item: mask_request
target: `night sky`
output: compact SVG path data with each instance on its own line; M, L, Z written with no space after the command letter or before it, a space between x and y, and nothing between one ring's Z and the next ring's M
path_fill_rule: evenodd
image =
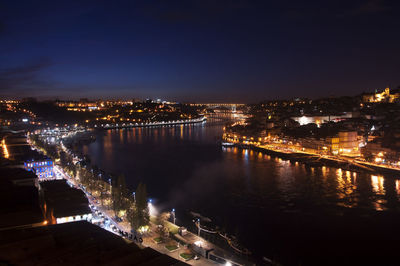
M280 99L298 96L314 98L325 96L355 95L359 93L389 86L396 89L400 84L400 8L396 1L237 1L202 0L198 1L34 1L0 0L0 95L4 97L73 98L160 98L168 100L207 102L255 102L265 99Z

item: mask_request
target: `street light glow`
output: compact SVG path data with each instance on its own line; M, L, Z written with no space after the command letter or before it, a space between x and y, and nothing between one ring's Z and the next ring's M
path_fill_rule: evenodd
M202 241L198 240L199 241L195 241L194 244L199 247L201 247L203 243Z
M149 214L152 216L154 216L158 214L158 212L150 200L149 200L148 204Z

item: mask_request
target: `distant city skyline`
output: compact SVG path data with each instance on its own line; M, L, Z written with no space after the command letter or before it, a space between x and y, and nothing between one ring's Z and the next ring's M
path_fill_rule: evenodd
M316 98L334 96L351 96L388 87L394 89L399 86L400 38L398 31L400 27L399 4L392 1L369 0L365 1L306 2L291 1L267 3L263 1L136 1L132 2L82 1L74 3L67 1L32 1L4 2L0 5L0 96L7 98L36 97L40 99L118 98L122 99L139 98L164 99L181 102L233 102L248 103L271 99L289 99L295 97Z

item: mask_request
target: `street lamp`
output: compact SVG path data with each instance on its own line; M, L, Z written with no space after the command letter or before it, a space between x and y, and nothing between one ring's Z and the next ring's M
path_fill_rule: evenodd
M112 201L112 189L111 182L111 178L109 178L108 181L109 181L110 189L110 204ZM108 205L108 209L110 206L111 205Z
M173 207L172 211L173 217L173 223L176 224L176 218L175 214L175 210Z
M132 194L134 198L134 202L136 202L136 198L135 193L134 191Z
M153 216L157 214L157 211L152 203L152 199L149 199L148 202L148 208L150 216Z
M197 225L198 229L198 236L200 236L200 229L201 231L200 224L200 219L199 218L196 220L191 220Z
M200 218L198 218L197 222L198 220L198 236L200 236L200 229L201 231L200 222Z

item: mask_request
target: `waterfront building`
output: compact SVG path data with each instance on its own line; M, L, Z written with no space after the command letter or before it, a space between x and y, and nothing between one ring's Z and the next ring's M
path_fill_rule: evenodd
M50 224L58 224L86 220L90 221L92 218L92 214L89 207L89 203L83 191L70 187L65 180L56 180L52 181L48 181L40 183L40 189L44 199L43 207L46 217Z
M53 166L54 166L53 161L49 158L44 158L46 157L39 159L35 160L31 160L24 162L24 166L25 170L30 171L32 171L38 176L39 180L52 179L53 179L55 175L54 173Z
M323 147L326 147L326 150L329 150L332 154L337 155L339 152L339 137L335 136L331 137L326 138L326 146Z
M299 138L297 139L297 143L299 143L302 148L303 151L314 153L320 153L323 148L325 144L325 143L322 139L318 139L310 137L306 137L308 138Z
M373 161L377 163L390 163L388 162L394 163L399 166L400 151L400 147L399 143L395 140L392 140L394 144L389 147L384 145L383 142L384 138L377 138L372 141L368 142L362 149L362 152L365 158Z
M359 146L358 135L356 131L342 131L338 133L339 139L339 153L343 155L354 156L360 155L359 150Z

